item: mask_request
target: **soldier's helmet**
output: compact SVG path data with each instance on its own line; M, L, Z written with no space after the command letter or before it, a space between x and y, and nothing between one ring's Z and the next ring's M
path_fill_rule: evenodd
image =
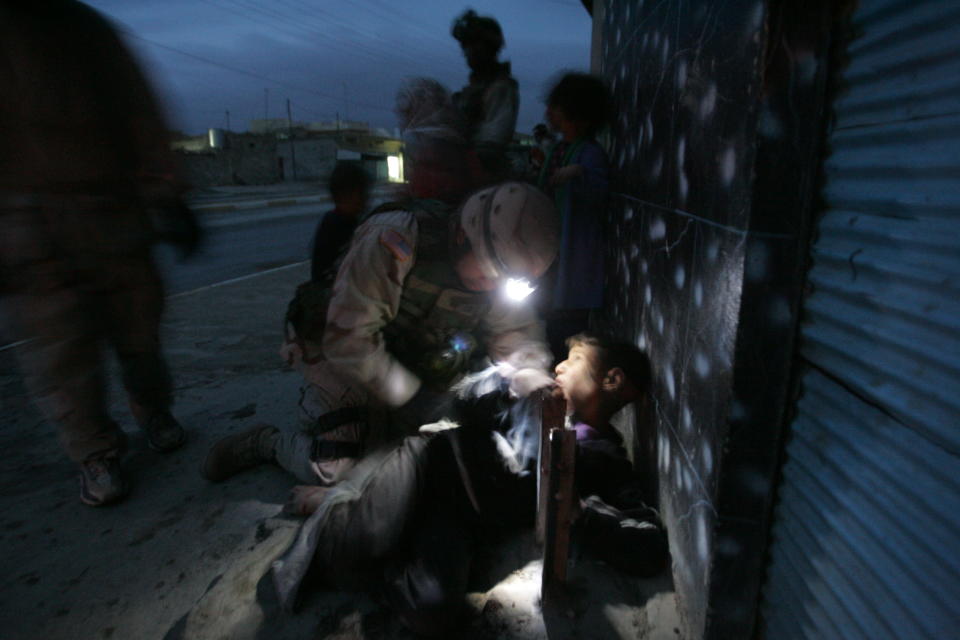
M506 182L478 191L465 202L461 215L461 225L484 274L492 279L511 278L537 279L545 273L557 255L559 243L559 220L553 203L543 192L531 185L519 182Z
M454 22L451 28L451 35L462 45L468 41L481 41L487 43L494 52L499 52L504 45L504 38L500 25L494 18L486 16L479 16L474 10L470 9L459 16Z

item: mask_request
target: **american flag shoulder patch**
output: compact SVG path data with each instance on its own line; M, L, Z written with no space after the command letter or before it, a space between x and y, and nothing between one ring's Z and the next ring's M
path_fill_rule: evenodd
M399 233L393 230L389 230L382 233L380 237L380 244L389 250L398 261L403 262L409 259L412 254L412 249L404 237Z

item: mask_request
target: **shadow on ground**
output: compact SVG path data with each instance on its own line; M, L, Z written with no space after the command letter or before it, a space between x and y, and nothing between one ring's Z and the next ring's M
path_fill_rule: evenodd
M396 639L412 637L385 608L363 594L312 592L297 615L278 615L263 577L271 562L290 542L299 522L277 516L292 483L279 469L265 468L214 486L197 473L205 452L216 439L261 422L292 427L300 378L278 358L282 313L297 284L308 278L308 265L301 265L170 299L163 337L176 384L176 413L190 433L186 447L166 456L149 451L130 418L112 367L111 413L132 438L125 465L134 486L129 499L113 508L91 509L80 504L75 466L64 458L54 432L27 402L9 350L0 352L0 448L4 451L0 474L0 559L8 578L0 583L0 627L4 640L150 639L230 639L373 638ZM541 612L538 555L528 535L490 549L479 564L488 582L469 596L472 613L459 638L674 638L675 614L670 580L634 581L598 563L581 559L571 574L569 604Z

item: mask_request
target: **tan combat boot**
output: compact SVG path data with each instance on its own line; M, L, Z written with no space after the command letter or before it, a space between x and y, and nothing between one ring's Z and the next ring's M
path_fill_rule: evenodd
M223 438L211 447L201 469L201 474L211 482L221 482L241 472L265 463L274 462L275 438L278 431L273 425L262 424L246 431Z

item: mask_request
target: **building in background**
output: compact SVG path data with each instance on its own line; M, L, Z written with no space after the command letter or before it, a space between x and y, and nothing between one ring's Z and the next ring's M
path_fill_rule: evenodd
M324 181L338 160L358 160L378 182L400 182L404 180L402 143L397 134L381 128L371 128L366 122L346 121L314 122L310 123L294 122L291 127L286 119L261 119L251 121L250 132L240 133L211 128L206 134L179 138L171 146L181 154L187 181L194 187L239 184L271 184L286 181Z

